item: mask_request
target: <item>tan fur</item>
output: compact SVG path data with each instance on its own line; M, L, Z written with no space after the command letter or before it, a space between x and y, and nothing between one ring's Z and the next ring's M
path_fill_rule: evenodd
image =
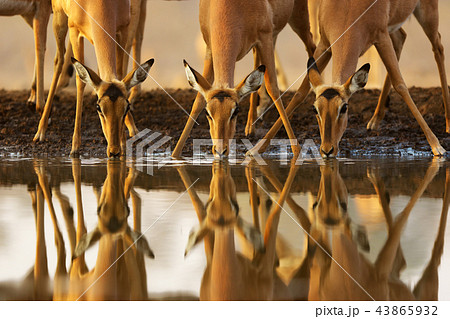
M64 60L65 47L64 42L68 30L73 51L74 58L82 63L84 59L84 45L83 38L87 38L94 46L99 70L99 77L103 82L112 83L117 79L123 63L123 51L117 47L116 41L123 49L126 45L128 34L128 26L130 22L130 4L128 0L123 0L111 2L107 0L97 1L78 0L76 1L58 0L52 2L54 16L53 27L57 44L57 53L55 59L55 65L54 76L45 108L39 124L38 130L33 141L43 141L48 124L48 119L57 83L60 76ZM83 104L83 95L85 84L78 75L77 80L77 107L71 155L78 156L81 144L81 119ZM112 130L109 126L103 127L103 131L114 131L114 138L109 137L107 152L108 156L124 155L124 132L117 130ZM130 112L126 117L126 123L131 134L136 134L136 129ZM123 101L118 105L114 106L119 113L124 112L129 105ZM119 145L116 140L121 140ZM110 144L112 139L114 144Z
M326 166L321 168L322 176L317 201L314 205L315 217L311 233L322 247L317 247L315 242L310 244L316 247L311 263L309 300L329 301L334 300L396 300L425 300L429 298L435 298L438 285L438 279L434 272L440 262L441 250L433 255L430 261L430 269L424 272L421 281L432 280L426 284L427 294L420 295L412 292L399 278L401 269L406 265L400 246L400 238L411 211L415 204L439 170L439 166L435 163L431 164L421 184L399 216L393 219L383 182L376 171L369 172L369 177L379 197L381 206L385 215L388 232L388 237L376 260L373 264L359 251L357 243L353 239L350 226L351 222L345 208L347 201L347 189L338 171L337 162L333 162ZM445 222L448 210L448 196L444 195L446 199L442 209L441 225ZM439 235L435 246L442 246L442 240ZM416 289L424 291L424 284L418 284ZM333 259L323 252L322 248L326 249ZM446 195L449 190L446 183ZM442 226L439 231L442 235Z
M148 250L138 248L143 241L148 246L145 238L141 238L137 244L133 246L134 238L131 234L140 230L140 222L131 230L127 221L129 213L127 200L131 193L133 204L141 202L133 189L133 185L135 178L135 172L132 168L125 179L126 168L123 163L115 163L108 163L108 173L98 203L98 225L93 232L87 233L84 224L84 215L82 209L78 211L78 225L76 229L76 248L72 246L74 254L71 265L70 272L60 271L55 275L54 293L53 300L147 300L146 277L143 252L148 254ZM86 249L98 240L99 245L96 263L92 270L88 271L84 255ZM73 168L77 198L81 200L80 187L79 183L80 179L79 161L74 161ZM141 220L140 207L133 206L135 221ZM58 263L65 263L62 254L58 253ZM118 221L114 225L114 232L110 227L112 220ZM70 231L73 227L72 222L68 226L69 234L74 232ZM89 238L93 238L91 242L85 242ZM126 254L120 255L128 249L130 249ZM64 247L63 242L58 245Z
M292 166L288 178L277 202L267 218L265 225L263 248L255 236L261 236L256 229L245 225L239 216L236 207L236 190L228 163L215 162L213 166L213 176L211 180L208 203L204 206L193 189L187 189L199 217L200 230L191 234L189 243L197 243L204 237L207 260L207 266L203 275L200 293L200 300L272 300L281 294L276 288L283 288L276 285L277 280L274 272L275 262L275 246L280 212L285 200L288 195L298 167ZM242 233L253 246L254 252L254 259L248 259L236 251L234 235L235 229ZM184 168L180 168L179 173L186 187L190 187L190 180ZM254 180L248 180L249 184L255 184ZM285 291L282 296L287 296ZM253 231L253 235L248 234Z
M280 94L277 83L274 56L274 43L278 34L288 22L305 43L311 55L315 48L309 28L306 0L258 0L254 1L236 0L214 0L210 1L202 0L200 4L200 27L207 47L205 57L203 77L212 85L212 89L229 89L234 87L234 73L236 61L241 60L252 48L255 53L255 68L261 64L267 66L264 79L267 90L270 96L274 101L292 144L292 150L296 155L299 151L299 147L295 144L296 139L285 113L283 104L279 98ZM190 117L172 155L174 157L179 157L196 119L205 107L202 94L198 94L191 111ZM225 122L234 104L225 103L220 107L224 110L217 114L216 122ZM223 140L223 144L228 145L230 136L225 136L220 133L220 128L212 128L219 139ZM226 131L230 132L234 130L230 127L236 125L232 122L228 122ZM256 100L252 99L252 114L256 113ZM225 155L229 153L225 149ZM210 108L207 103L206 108Z
M417 19L432 44L440 76L446 117L447 131L450 131L450 107L442 44L438 30L438 1L409 0L405 1L379 0L375 2L371 0L348 0L342 1L322 0L320 5L319 20L321 38L314 55L320 72L324 69L333 54L333 66L332 70L333 86L343 85L356 69L359 57L374 44L388 72L382 93L374 117L369 123L368 128L375 129L383 117L385 104L391 84L404 100L423 131L431 147L433 154L442 155L445 151L425 121L411 98L406 85L399 70L398 60L406 34L400 27L413 13ZM305 98L310 89L308 79L305 79L286 109L287 114L291 115L296 108ZM265 150L281 126L281 121L277 121L261 142L248 152L251 153ZM363 15L364 11L373 4L375 4ZM338 107L334 103L331 107Z
M44 61L46 48L47 28L48 23L51 12L51 0L22 0L20 1L10 0L0 2L0 16L6 16L21 15L27 23L33 29L35 46L35 65L33 81L31 92L28 102L31 104L36 104L36 111L42 113L44 106Z

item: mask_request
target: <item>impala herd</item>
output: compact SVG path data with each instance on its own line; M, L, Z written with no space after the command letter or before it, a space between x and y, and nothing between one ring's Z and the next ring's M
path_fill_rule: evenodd
M337 157L339 150L339 143L346 129L351 95L366 86L370 65L365 65L355 73L359 58L371 47L375 48L387 70L387 76L374 115L367 125L368 130L378 130L389 103L388 97L391 86L400 94L423 131L434 155L443 155L445 151L412 100L399 68L399 61L406 34L402 26L413 14L431 42L440 77L446 122L446 132L450 132L450 104L441 38L438 29L439 19L438 0L410 0L401 2L389 0L336 1L330 0L200 0L199 7L200 28L206 45L206 50L202 75L184 61L188 82L198 93L184 129L172 154L174 158L180 157L186 141L198 116L204 109L208 119L213 146L212 151L215 157L226 158L230 149L229 144L235 133L240 100L250 94L250 102L245 135L255 134L254 124L272 102L280 116L270 130L247 154L251 156L264 152L282 125L286 130L294 156L299 154L300 148L289 119L311 90L317 95L313 110L316 114L322 141L320 152L323 157ZM34 103L41 116L34 142L43 141L47 130L54 96L58 87L66 85L71 61L77 73L76 85L77 89L76 114L71 156L79 157L81 145L81 120L83 108L83 92L86 83L92 86L98 98L97 109L107 145L107 157L119 157L125 155L125 125L131 137L138 133L132 114L134 100L139 93L139 84L145 80L154 60L150 60L140 65L141 52L147 4L145 0L92 1L80 0L6 0L0 2L0 14L6 16L21 15L34 30L36 60L34 78L29 102ZM304 44L308 55L308 74L286 108L281 101L281 94L278 86L275 47L277 36L288 23ZM47 24L53 11L53 27L57 48L54 65L54 73L47 99L44 98L43 71ZM234 82L235 63L244 57L251 49L254 57L254 70L237 86ZM98 74L84 65L84 37L93 44L97 60ZM325 84L320 75L333 56L332 84ZM133 71L126 75L130 53L133 47ZM66 49L66 33L70 38Z
M35 41L35 73L29 101L42 116L33 142L44 142L56 91L66 84L71 69L75 70L77 92L75 125L71 150L73 177L77 201L76 226L72 207L67 197L62 194L57 183L50 183L45 165L35 160L36 184L29 188L36 225L36 262L30 274L21 285L22 291L9 290L15 299L62 300L148 300L145 259L155 257L141 230L141 200L134 188L136 169L127 169L124 161L108 161L106 178L102 190L96 189L98 222L94 229L86 230L82 201L80 155L84 87L92 86L97 97L96 107L107 144L107 156L113 158L124 156L126 149L126 127L131 137L139 133L133 118L133 104L154 62L152 58L141 64L141 53L147 5L146 0L2 0L0 4L0 16L21 15L33 29ZM320 153L323 158L338 157L340 141L347 127L351 95L367 86L370 64L358 68L358 58L374 46L388 72L374 114L367 126L368 131L378 129L388 106L391 86L399 93L423 131L434 155L441 156L445 151L412 100L399 68L399 61L406 34L401 25L413 14L431 42L440 77L447 130L450 134L450 102L441 39L438 30L438 0L251 0L199 0L200 29L206 44L203 72L199 73L187 61L183 61L188 82L197 93L189 118L171 156L179 158L197 118L205 110L213 143L212 152L217 159L226 159L229 154L242 99L250 95L250 104L245 131L246 136L255 133L254 124L273 102L280 116L266 135L246 155L253 156L265 151L280 128L284 125L295 159L301 151L289 119L311 90L316 95L312 110L316 115L321 138ZM390 208L389 195L377 170L370 170L367 175L377 194L387 227L387 239L375 261L369 261L361 251L369 249L365 229L352 230L356 226L347 212L348 193L335 159L320 168L321 182L314 204L308 213L289 195L299 167L292 164L286 181L282 184L268 166L255 168L252 162L245 168L253 223L244 220L240 213L231 167L226 160L213 162L209 199L204 204L195 190L185 167L176 167L198 217L199 226L189 235L185 255L197 244L204 240L207 265L201 283L200 300L372 300L437 300L437 269L441 261L450 195L450 170L447 169L440 225L430 261L413 290L400 280L400 272L405 264L400 238L412 209L440 168L434 161L404 210L394 219ZM308 55L307 76L285 109L278 84L275 48L277 37L288 23L304 44ZM284 276L277 272L283 252L280 248L278 229L283 203L288 204L302 228L308 235L305 259L290 275ZM48 95L45 100L43 71L47 27L51 13L54 34L57 46L53 77ZM57 251L57 264L52 288L50 284L44 230L45 202L50 213ZM234 80L235 64L249 52L253 51L254 69L237 85ZM67 271L65 245L51 196L58 198L64 217L72 258ZM93 44L97 60L97 72L84 64L84 38ZM90 271L85 261L85 251L98 242L97 261ZM325 83L321 74L333 56L332 84ZM276 201L265 190L263 176L279 194ZM133 204L133 227L128 224L130 196ZM235 232L241 238L244 249L238 250L235 243ZM131 50L133 70L127 71Z

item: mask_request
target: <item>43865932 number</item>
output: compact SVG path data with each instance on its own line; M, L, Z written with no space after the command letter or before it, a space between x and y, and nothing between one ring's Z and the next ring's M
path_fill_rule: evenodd
M418 316L422 315L429 316L427 315L433 316L437 316L438 307L436 306L390 306L384 305L386 306L377 306L376 312L380 315L386 316L390 315L411 316Z

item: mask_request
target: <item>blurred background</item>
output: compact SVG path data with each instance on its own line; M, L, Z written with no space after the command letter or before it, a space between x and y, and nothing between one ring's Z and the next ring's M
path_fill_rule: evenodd
M159 86L171 88L188 88L182 61L186 58L190 65L201 72L203 68L204 44L200 32L198 17L198 0L178 1L148 0L147 15L142 54L143 61L153 57L156 61L149 74L154 78L147 79L143 87L145 91ZM0 17L0 81L0 88L11 90L30 88L34 65L34 43L32 30L19 15L14 17ZM402 73L408 86L432 87L441 85L430 44L416 20L413 16L404 26L408 36L402 53L401 66ZM307 56L302 42L288 25L279 36L277 44L277 51L286 74L288 86L293 84L292 89L298 89L300 81L294 83L306 70ZM447 57L450 50L450 0L440 0L440 32ZM381 87L385 74L384 68L375 53L360 59L360 65L370 60L372 66L368 87ZM45 66L45 89L49 88L53 71L53 60L55 53L55 43L50 21L49 25ZM253 68L252 55L250 54L236 65L236 82L242 80ZM92 46L86 40L86 64L96 70L96 62ZM446 61L447 74L450 71L450 57ZM330 70L324 74L329 79Z

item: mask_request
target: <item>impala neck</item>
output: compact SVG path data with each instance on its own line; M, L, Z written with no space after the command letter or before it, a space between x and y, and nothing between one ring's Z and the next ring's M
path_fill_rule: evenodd
M216 230L215 234L213 255L211 265L210 295L212 300L231 300L235 294L240 292L235 287L241 282L242 278L239 275L239 265L236 253L234 239L234 230Z
M348 37L344 36L341 43L335 43L336 48L332 47L333 54L332 77L332 84L343 85L355 72L357 67L358 61L361 51L361 46L359 42L354 35L349 35Z
M216 1L211 1L210 6L209 26L210 44L213 60L214 76L215 80L214 82L215 86L230 87L234 87L234 74L235 64L238 57L242 40L241 32L245 32L241 17L242 13L238 11L240 6L230 5L229 1L218 0Z
M104 235L99 241L99 245L96 265L92 272L88 274L93 282L88 284L96 283L87 291L88 296L87 297L88 300L116 300L118 295L117 269L118 245L120 241L114 239L108 235Z

